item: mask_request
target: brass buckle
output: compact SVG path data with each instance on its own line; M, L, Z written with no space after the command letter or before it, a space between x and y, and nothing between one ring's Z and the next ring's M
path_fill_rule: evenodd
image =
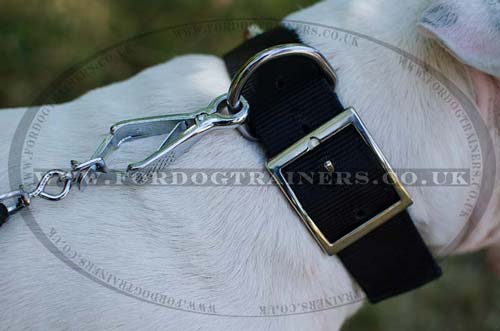
M272 159L267 164L267 168L318 243L327 254L334 255L357 240L361 238L399 213L403 211L413 203L408 193L369 133L356 112L354 108L350 107L329 121L301 139ZM390 181L400 198L398 202L390 206L344 236L332 243L326 237L311 218L298 199L290 185L288 184L282 171L283 168L301 156L309 152L324 142L349 125L353 125L366 143L374 153L378 161L383 167L389 177Z

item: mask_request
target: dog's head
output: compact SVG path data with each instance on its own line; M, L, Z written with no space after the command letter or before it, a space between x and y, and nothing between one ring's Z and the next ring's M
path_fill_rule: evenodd
M303 41L321 50L339 73L339 81L337 91L344 104L355 106L395 168L470 168L471 154L461 125L444 99L447 88L441 82L440 76L454 85L475 105L492 138L495 151L500 148L500 84L497 79L500 74L500 3L496 0L474 0L464 3L454 0L403 1L399 0L371 1L365 0L326 0L287 17L291 24L299 25L298 32ZM436 247L442 247L457 235L453 229L462 228L457 211L464 205L463 194L452 188L440 187L408 187L416 202L411 209L412 215L429 243ZM493 223L477 233L477 238L469 240L463 249L476 249L489 243L486 238L499 238L498 230L494 236L489 234L500 214L500 204L494 202L489 204L487 216L474 220L482 224ZM484 176L493 180L500 167L484 171ZM496 189L492 201L498 200L500 193ZM494 150L489 149L482 153L494 155ZM311 22L308 30L302 22Z
M438 0L431 4L423 13L418 24L419 31L425 36L435 40L450 53L466 65L470 66L469 70L477 107L484 121L489 128L495 149L498 150L498 134L500 127L500 0L475 0L466 2L454 0ZM468 249L498 241L500 237L500 230L481 231L481 226L478 231L468 236L463 248ZM500 209L497 205L496 210L496 216Z

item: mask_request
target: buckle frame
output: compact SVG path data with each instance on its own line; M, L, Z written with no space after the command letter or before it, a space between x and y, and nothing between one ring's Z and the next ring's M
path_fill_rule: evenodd
M329 121L305 136L267 162L266 166L273 178L285 195L320 246L329 255L334 255L357 240L361 238L409 207L413 202L410 196L364 125L353 107L349 107ZM283 168L303 155L308 153L321 144L349 125L353 125L354 127L374 154L377 160L386 172L400 200L393 204L350 232L334 242L330 242L315 223L304 208L291 187L287 182L282 172Z

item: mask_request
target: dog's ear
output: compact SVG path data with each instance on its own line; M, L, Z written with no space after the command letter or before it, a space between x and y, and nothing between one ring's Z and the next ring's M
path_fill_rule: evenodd
M491 149L483 152L494 155L495 151L500 148L500 7L500 0L431 0L431 4L423 13L418 23L419 32L426 36L436 40L461 62L465 63L478 110L492 138L493 145ZM496 216L492 216L488 219L482 220L479 225L468 235L460 245L458 251L467 251L496 243L500 246L500 230ZM500 168L497 166L488 170L484 174L485 178L494 178L494 171ZM498 199L490 206L498 209ZM496 260L496 266L500 268L500 260ZM500 255L496 254L494 258L499 259Z
M436 0L431 6L426 9L419 21L419 31L429 37L433 38L439 42L461 61L481 71L500 78L500 0Z

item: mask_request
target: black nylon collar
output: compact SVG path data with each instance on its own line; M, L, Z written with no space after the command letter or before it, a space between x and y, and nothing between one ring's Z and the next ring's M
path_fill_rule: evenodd
M333 89L317 66L311 61L303 57L294 56L279 59L264 65L252 76L244 89L243 94L250 104L251 110L248 124L270 159L304 136L345 110ZM380 184L382 178L385 174L363 140L353 130L344 130L326 143L287 166L286 171L296 175L301 172L321 174L325 162L334 158L337 168L336 172L356 173L367 171L369 183L349 185L319 185L317 177L311 184L293 185L293 189L304 208L329 240L333 241L361 225L399 198L389 184ZM337 254L349 272L362 288L371 302L377 302L401 293L412 290L439 277L441 271L419 234L408 213L404 211L373 231L342 250ZM253 55L269 47L280 44L301 42L295 31L282 27L278 27L247 41L223 57L231 76ZM379 183L371 185L373 180Z

